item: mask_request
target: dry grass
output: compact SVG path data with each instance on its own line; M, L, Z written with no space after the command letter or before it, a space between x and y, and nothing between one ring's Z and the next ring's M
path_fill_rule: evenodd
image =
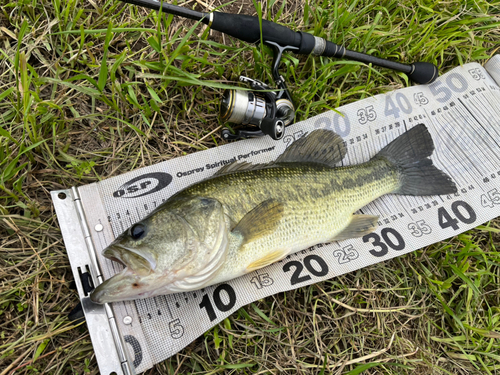
M266 48L249 46L193 26L193 22L162 15L116 2L70 0L1 2L0 21L0 374L64 374L99 373L85 324L71 323L66 316L79 302L49 192L92 182L222 143L216 107L222 84L232 84L239 74L270 82L270 54ZM315 285L270 297L242 308L173 357L146 372L152 374L279 373L318 374L500 374L500 255L500 223L497 219L474 230L420 251ZM405 62L424 60L436 63L442 72L467 61L483 62L498 50L500 11L499 0L451 1L317 1L310 3L299 1L263 2L264 16L299 30L311 31L354 49ZM336 60L292 56L285 58L283 71L299 108L297 115L299 120L371 95L407 86L404 75ZM253 14L253 3L237 1L221 9ZM217 2L190 1L183 4L201 11L221 5ZM475 293L469 283L475 284L480 293ZM115 32L106 32L111 22ZM458 268L469 282L456 273ZM153 47L161 41L159 52Z

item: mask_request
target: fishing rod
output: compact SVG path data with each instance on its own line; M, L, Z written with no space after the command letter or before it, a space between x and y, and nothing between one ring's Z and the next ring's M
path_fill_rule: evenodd
M349 50L342 46L304 32L297 32L276 23L263 19L260 27L259 18L253 16L219 12L200 12L155 0L121 0L127 3L179 16L201 22L213 29L249 43L256 43L261 40L273 49L272 75L277 87L275 90L263 82L242 76L239 80L248 84L253 91L241 90L226 90L223 95L220 107L221 120L228 123L257 126L260 130L239 130L233 135L227 128L223 130L222 135L226 140L260 136L266 134L277 140L283 138L285 127L293 122L295 114L295 109L292 99L285 82L278 70L283 53L289 51L299 54L341 58L345 58L390 69L405 73L414 83L425 84L433 82L438 76L438 70L435 65L425 62L416 62L408 65Z

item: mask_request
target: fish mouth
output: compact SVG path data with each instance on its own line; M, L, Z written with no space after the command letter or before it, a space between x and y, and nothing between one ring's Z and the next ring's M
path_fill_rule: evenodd
M132 248L119 243L113 243L106 248L102 253L103 256L109 259L117 262L130 269L131 269L140 274L149 273L155 270L157 265L156 260L150 253Z
M162 294L168 294L174 292L169 289L171 283L171 279L175 277L175 272L170 272L161 274L155 273L156 264L156 260L147 254L145 255L139 250L130 248L119 243L112 243L103 251L102 255L108 259L116 262L124 266L125 268L104 281L93 290L90 296L91 301L98 304L133 300L147 298L158 294L158 289L162 289Z
M114 300L108 296L108 291L104 281L104 283L100 284L96 289L94 289L90 295L90 300L95 303L100 304L114 302Z
M148 283L142 278L129 269L126 268L119 273L106 280L91 292L90 298L92 302L99 304L131 300L148 297L151 292L149 287L152 283Z
M100 304L144 298L148 297L150 287L153 283L148 282L148 277L153 276L156 265L156 260L149 254L144 255L143 253L135 249L130 248L115 242L108 246L102 253L103 256L124 266L124 269L106 280L94 289L90 296L92 302Z

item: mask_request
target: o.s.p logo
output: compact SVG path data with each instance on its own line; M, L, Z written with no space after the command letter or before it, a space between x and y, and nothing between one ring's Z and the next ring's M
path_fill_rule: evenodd
M139 176L127 182L121 186L113 193L113 197L118 198L136 198L157 192L168 186L172 182L172 177L170 174L163 172L155 172Z

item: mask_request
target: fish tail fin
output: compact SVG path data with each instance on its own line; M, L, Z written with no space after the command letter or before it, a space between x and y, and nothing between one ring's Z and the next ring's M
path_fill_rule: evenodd
M419 124L403 134L394 140L380 151L376 156L384 158L396 166L400 172L400 178L402 182L401 187L392 193L398 194L413 195L439 195L455 193L457 190L456 185L448 175L434 166L430 157L434 150L434 144L431 135L424 124Z

